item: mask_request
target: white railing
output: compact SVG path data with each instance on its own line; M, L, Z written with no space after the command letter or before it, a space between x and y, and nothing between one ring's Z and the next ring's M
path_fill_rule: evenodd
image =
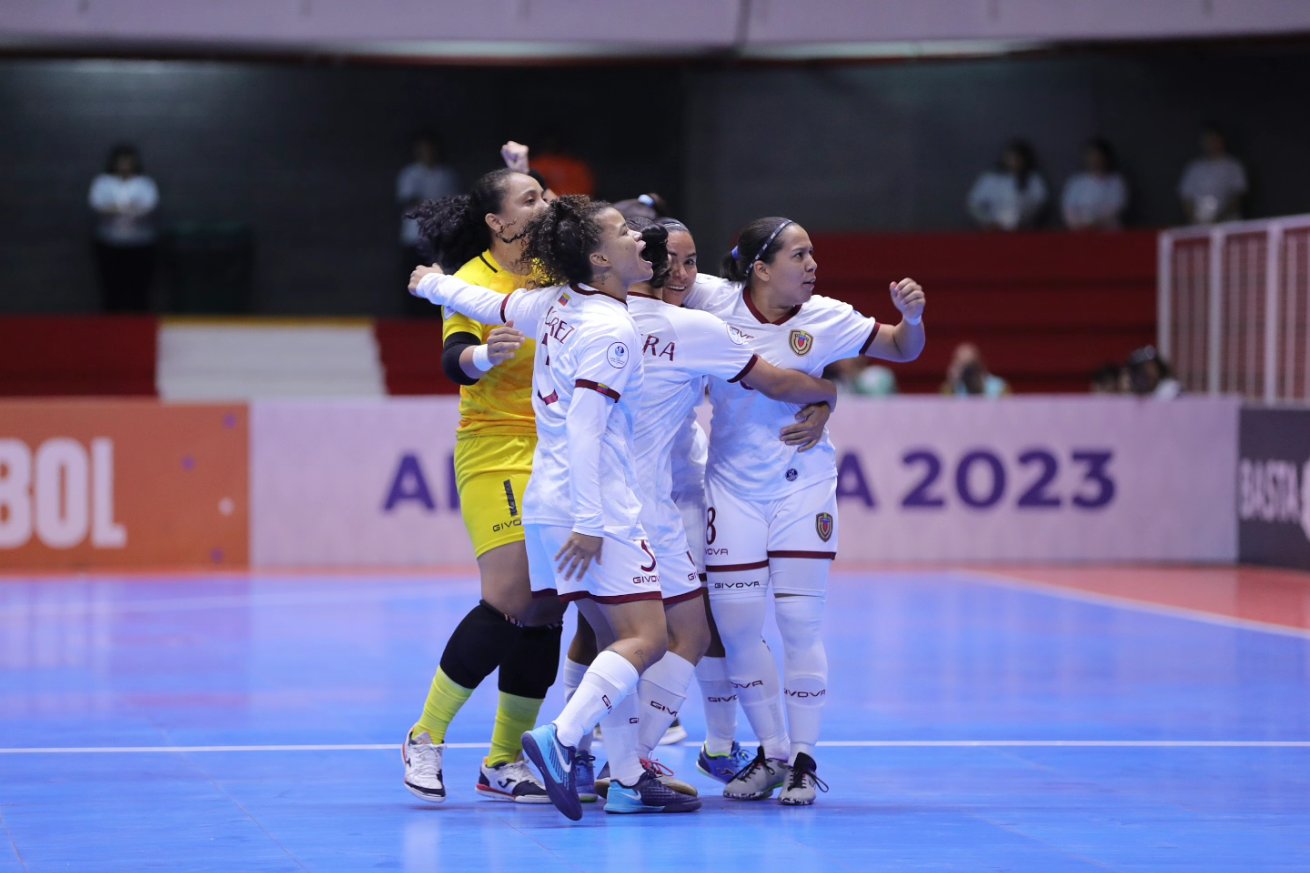
M1266 220L1236 222L1161 232L1159 244L1158 346L1186 391L1195 393L1232 394L1266 402L1310 402L1310 214Z

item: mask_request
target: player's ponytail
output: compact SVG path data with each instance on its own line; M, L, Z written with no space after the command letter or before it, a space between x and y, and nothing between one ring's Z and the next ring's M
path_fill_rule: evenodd
M602 231L595 217L610 204L580 195L567 195L552 201L541 215L527 227L525 257L534 262L549 280L555 283L586 283L593 279L593 270L589 256L599 248Z
M721 276L735 282L748 283L756 262L770 263L781 247L779 236L793 221L783 217L765 217L750 222L739 232L736 244L722 261Z
M502 212L511 170L503 168L486 174L477 180L468 193L426 201L406 213L405 217L417 221L420 232L420 253L427 262L436 261L446 272L453 272L491 246L491 231L484 218L489 213Z

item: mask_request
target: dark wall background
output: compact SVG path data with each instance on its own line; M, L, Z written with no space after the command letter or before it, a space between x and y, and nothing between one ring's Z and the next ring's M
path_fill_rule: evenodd
M1175 193L1184 164L1197 154L1200 123L1212 119L1228 131L1232 150L1246 163L1252 191L1247 201L1248 217L1310 212L1310 114L1301 109L1310 90L1310 51L1288 46L1212 46L1070 53L1034 58L696 72L689 78L686 147L689 212L712 233L716 253L745 220L782 211L817 230L951 230L971 227L963 202L975 177L997 159L1004 142L1018 134L1033 143L1053 198L1047 225L1058 228L1058 193L1065 179L1080 167L1082 143L1093 134L1107 137L1115 146L1132 188L1129 222L1139 226L1169 226L1183 220Z
M251 224L256 240L255 311L263 313L399 313L404 289L397 290L399 215L393 200L396 174L410 159L410 135L424 125L441 131L454 165L467 180L501 165L498 146L508 138L524 139L552 124L573 129L574 151L594 162L603 196L622 197L650 189L677 190L681 173L681 152L663 142L629 134L649 103L642 95L663 92L668 75L640 69L426 69L183 62L0 60L0 115L6 127L0 147L0 311L90 311L97 302L88 242L91 222L86 193L112 142L134 141L161 191L160 222L241 221ZM664 100L673 119L680 117L676 90Z
M967 227L964 193L1011 135L1025 135L1035 144L1053 194L1078 164L1081 141L1095 133L1113 140L1134 188L1133 223L1164 226L1180 220L1174 192L1183 165L1195 152L1199 122L1211 118L1224 124L1252 179L1249 216L1310 212L1310 118L1303 95L1310 93L1310 56L1301 45L1224 45L1074 52L1041 57L855 65L775 66L588 66L572 68L414 68L290 63L9 59L0 63L0 311L92 311L96 298L88 246L87 187L113 141L135 141L162 191L162 222L246 221L256 235L255 312L395 314L397 213L393 204L394 175L408 159L410 132L424 125L443 131L452 161L468 180L497 164L497 146L507 138L530 138L551 125L572 130L573 148L596 168L602 197L620 198L659 189L696 228L704 263L713 267L735 228L753 216L785 212L817 230L947 230Z

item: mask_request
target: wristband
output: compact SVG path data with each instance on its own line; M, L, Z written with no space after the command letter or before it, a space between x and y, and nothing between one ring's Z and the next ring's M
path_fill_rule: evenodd
M482 373L486 373L493 369L495 365L489 358L489 347L485 344L481 344L473 348L472 361L473 366Z
M923 318L921 313L919 316L912 318L908 316L904 316L904 321L912 326L919 326L922 322Z

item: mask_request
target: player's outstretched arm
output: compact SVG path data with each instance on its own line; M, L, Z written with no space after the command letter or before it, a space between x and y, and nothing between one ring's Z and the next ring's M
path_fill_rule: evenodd
M866 351L866 356L896 362L909 362L918 358L926 343L926 336L922 321L926 300L922 287L912 279L905 278L889 286L893 304L903 315L902 321L890 330L879 330Z
M836 387L831 381L814 377L800 371L777 367L758 357L754 365L741 381L749 387L759 391L774 400L799 404L824 403L836 404Z

